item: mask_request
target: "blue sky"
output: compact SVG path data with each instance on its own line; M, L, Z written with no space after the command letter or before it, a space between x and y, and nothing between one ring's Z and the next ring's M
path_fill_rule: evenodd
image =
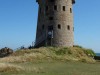
M24 45L26 47L30 45L31 45L32 41L35 41L36 29L37 22L38 10L38 5L35 0L0 0L0 48L7 46L8 47L15 49L19 47ZM74 16L74 21L75 33L74 31L75 38L74 36L75 44L76 44L80 45L84 47L92 49L96 52L100 52L100 46L99 48L100 42L100 0L76 0L76 4L73 6Z

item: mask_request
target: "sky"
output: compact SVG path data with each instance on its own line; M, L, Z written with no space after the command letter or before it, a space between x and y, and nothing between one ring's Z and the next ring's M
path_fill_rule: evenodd
M20 47L23 46L27 47L31 45L33 41L34 42L35 42L36 30L38 14L38 3L37 5L36 0L0 0L0 48L7 47L11 47L9 48L15 49ZM79 45L86 48L93 49L96 53L98 52L100 53L100 20L100 0L76 0L76 4L73 5L74 23L75 30L74 31L74 43L75 45Z

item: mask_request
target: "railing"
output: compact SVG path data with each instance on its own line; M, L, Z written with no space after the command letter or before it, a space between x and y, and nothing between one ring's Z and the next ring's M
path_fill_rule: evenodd
M46 40L46 35L45 34L43 35L36 40L35 45L36 46L45 40Z
M50 38L51 40L51 44L52 42L53 34L53 30L51 31L49 31L47 35L45 34L44 34L40 37L37 39L36 38L35 46L39 45L40 43L47 40L47 38ZM44 43L47 44L47 42Z

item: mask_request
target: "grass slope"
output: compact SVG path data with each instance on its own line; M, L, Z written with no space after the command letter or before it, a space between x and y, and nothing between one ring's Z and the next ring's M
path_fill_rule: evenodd
M61 48L53 47L44 47L36 49L26 50L18 50L11 55L11 56L3 58L0 58L0 65L3 65L1 66L0 67L0 74L3 75L14 75L12 74L17 75L96 75L100 74L99 69L100 69L99 64L100 63L95 63L95 60L91 57L89 57L95 55L94 52L89 49L85 49L81 47L78 46L78 47L63 48L59 47ZM86 63L83 63L84 62Z
M49 47L45 48L47 47L42 47L42 48L27 50L18 50L11 55L11 56L3 58L0 60L0 61L4 62L2 61L7 62L32 62L30 61L34 62L38 61L39 59L39 61L46 60L55 60L70 61L78 61L87 62L91 62L92 63L96 61L92 60L94 59L90 57L87 55L91 55L91 56L95 54L92 52L90 52L90 50L78 47L63 48L51 47Z

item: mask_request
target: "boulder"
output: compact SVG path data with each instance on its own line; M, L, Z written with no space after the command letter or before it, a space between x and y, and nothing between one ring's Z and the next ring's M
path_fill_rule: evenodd
M7 47L0 49L0 57L4 57L9 55L13 53L13 50Z

